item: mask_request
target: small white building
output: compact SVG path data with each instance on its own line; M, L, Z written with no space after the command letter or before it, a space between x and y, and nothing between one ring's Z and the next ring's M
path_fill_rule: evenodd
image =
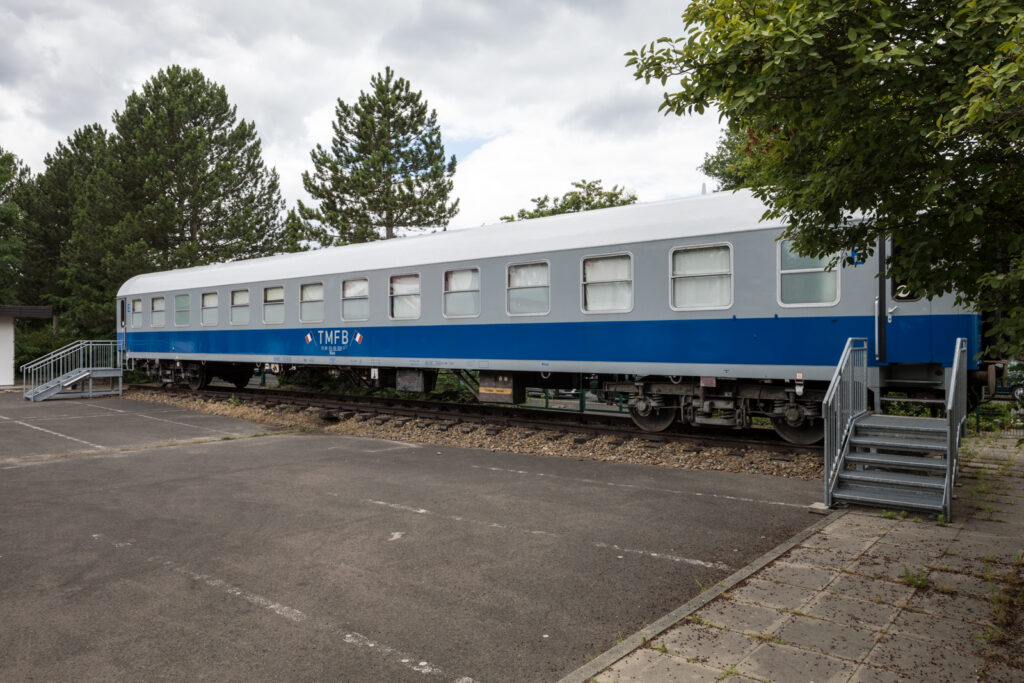
M39 319L52 317L52 309L47 306L10 306L0 305L0 387L13 386L15 377L14 322L16 318L34 318Z

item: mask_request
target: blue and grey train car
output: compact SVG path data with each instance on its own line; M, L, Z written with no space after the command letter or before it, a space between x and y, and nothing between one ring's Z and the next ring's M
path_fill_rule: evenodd
M784 224L761 221L765 206L747 192L715 194L136 276L118 292L118 326L128 357L155 379L202 386L214 375L242 384L257 366L333 368L399 379L401 388L426 387L441 369L478 371L481 401L521 402L525 387L574 383L580 372L598 379L605 396L624 396L639 427L662 430L678 419L691 424L746 425L752 416L768 416L787 439L806 442L820 435L820 402L848 337L868 338L871 390L943 391L956 337L967 337L971 360L979 349L979 317L957 306L952 297L916 298L885 278L878 258L829 271L827 260L797 256L780 237Z

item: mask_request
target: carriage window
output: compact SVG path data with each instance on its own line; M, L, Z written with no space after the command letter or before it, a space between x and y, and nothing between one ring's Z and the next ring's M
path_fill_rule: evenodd
M467 317L478 316L480 312L480 272L478 268L465 269L446 271L444 277L444 316L449 317Z
M323 287L322 283L302 285L300 289L300 320L303 322L319 322L324 320L324 310Z
M263 319L265 323L284 323L284 286L276 286L264 288L263 293Z
M119 316L120 320L119 322L122 329L126 327L126 303L124 299L120 299L119 302Z
M512 265L508 266L508 280L507 299L508 313L512 315L547 314L550 310L549 275L549 265L545 262Z
M342 285L342 320L369 320L368 279L345 280Z
M231 292L231 301L230 322L233 324L248 324L250 320L249 311L249 290L237 290Z
M218 325L218 294L214 292L212 293L206 293L202 294L201 303L201 325Z
M421 310L420 291L420 275L411 275L391 276L390 281L390 316L395 319L412 319L419 318Z
M820 258L801 256L792 250L792 242L784 239L780 244L779 298L781 305L831 305L837 302L839 291L837 270L826 271L831 259L827 257Z
M190 295L185 294L175 296L175 326L186 326L190 324Z
M730 249L728 245L677 249L672 254L672 308L677 309L726 308L732 305L732 270Z
M583 310L590 312L622 312L632 309L632 281L631 258L628 254L587 258L583 259Z
M154 297L151 302L151 326L156 327L161 327L165 325L165 301L164 297Z
M133 299L131 303L131 324L132 328L141 328L143 324L143 318L142 299Z

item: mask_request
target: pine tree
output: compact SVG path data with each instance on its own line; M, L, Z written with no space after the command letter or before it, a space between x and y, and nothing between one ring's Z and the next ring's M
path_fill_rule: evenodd
M14 304L19 302L19 285L22 277L24 246L23 234L24 212L15 199L20 190L29 180L30 172L15 155L0 148L0 304Z
M117 172L129 209L120 226L121 235L133 242L140 240L148 246L154 267L172 268L273 254L298 247L298 239L287 230L282 219L283 204L276 170L266 168L261 156L261 143L251 122L236 119L236 107L229 103L225 88L207 79L201 71L173 65L157 73L138 91L128 96L123 112L115 112Z
M305 189L319 204L314 208L298 202L298 213L304 221L322 226L336 245L393 238L398 228L444 228L458 210L458 200L448 203L456 161L454 155L446 162L436 111L430 110L420 91L412 92L406 79L395 78L391 67L386 67L385 73L371 77L371 93L361 92L357 102L350 106L338 98L333 126L334 136L329 150L318 144L311 152L314 173L304 172L302 178Z

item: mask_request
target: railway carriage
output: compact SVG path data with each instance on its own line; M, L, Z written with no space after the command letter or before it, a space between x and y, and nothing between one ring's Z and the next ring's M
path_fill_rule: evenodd
M953 297L917 298L885 277L884 258L865 258L855 265L828 270L828 260L797 256L780 237L785 224L761 220L766 207L747 191L629 206L143 275L127 280L118 293L118 338L137 367L157 380L202 386L214 376L245 384L255 368L315 367L355 373L408 390L429 390L438 370L475 371L481 401L521 403L527 387L575 387L581 374L591 377L605 397L625 400L637 425L656 432L675 423L745 426L755 416L769 417L782 436L797 443L820 439L820 403L848 337L869 339L869 386L877 398L887 391L939 395L946 387L954 338L966 337L973 371L980 340L979 316L956 305Z

